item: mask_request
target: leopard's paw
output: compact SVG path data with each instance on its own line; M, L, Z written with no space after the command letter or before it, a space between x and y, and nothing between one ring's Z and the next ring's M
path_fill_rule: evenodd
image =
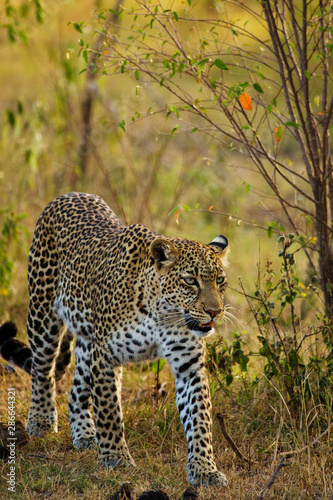
M187 471L188 479L191 485L196 487L199 486L227 486L227 478L223 473L218 471L214 462L209 460L208 462L196 460L193 460L188 463L187 467Z
M26 429L30 436L30 437L34 437L38 436L40 437L47 433L53 432L57 433L58 429L57 416L56 412L53 412L48 415L34 413L30 411L27 422Z
M90 450L96 448L96 440L95 436L87 436L85 437L80 437L73 439L73 447L78 450L82 450L85 449Z
M99 463L101 463L103 467L109 468L126 467L135 467L135 463L133 459L129 453L121 452L113 452L108 455L99 457Z

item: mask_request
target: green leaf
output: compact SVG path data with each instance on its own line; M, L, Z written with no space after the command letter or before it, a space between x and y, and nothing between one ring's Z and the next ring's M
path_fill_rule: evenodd
M256 91L262 94L264 93L262 88L258 83L254 83L253 86Z
M6 16L8 17L12 17L12 13L14 13L15 12L12 6L8 5L10 6L6 6L5 13Z
M215 59L213 63L213 65L214 65L218 68L222 70L229 70L228 66L221 60L219 59Z
M206 58L204 59L203 59L197 63L197 66L201 68L205 67L204 66L209 60L210 59Z
M309 71L305 70L304 73L307 79L310 80L311 78L311 73L310 75Z
M123 130L125 133L125 120L123 120L116 125Z
M195 67L197 71L197 74L200 76L202 72L203 71L206 64L209 60L210 59L206 58L199 61L194 62L193 67Z
M180 206L178 206L174 207L169 213L168 216L172 215L173 214L178 210L183 207Z
M6 110L7 118L8 122L12 128L13 126L14 128L16 121L16 120L14 112L11 110Z
M35 0L36 10L36 19L39 24L43 24L43 10L41 5L40 0Z
M177 12L174 11L173 14L174 17L176 21L177 23L179 19L178 16Z
M181 128L181 125L177 125L172 129L171 134L171 139L172 139L176 131Z
M284 130L282 126L280 125L275 128L275 138L278 143L282 138Z
M187 0L188 5L191 7L191 0Z
M297 127L301 126L293 121L289 121L285 123L286 126L293 127Z
M22 102L19 100L18 99L17 106L17 110L19 114L23 114L24 110Z
M139 80L140 76L140 74L139 70L136 70L134 74L136 80Z
M22 30L21 29L18 33L20 39L23 44L27 44L28 42L28 40L26 32Z
M247 371L247 365L249 361L249 357L242 352L240 356L238 361L242 371L245 372Z
M80 24L77 23L73 23L74 28L79 32L82 33L82 30Z
M12 25L7 25L7 34L8 38L11 43L15 43L16 41L16 33Z

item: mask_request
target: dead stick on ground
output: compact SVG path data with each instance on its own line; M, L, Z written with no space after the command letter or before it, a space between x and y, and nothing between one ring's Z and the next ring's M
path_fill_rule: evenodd
M244 456L239 449L227 432L225 427L224 420L225 415L218 413L217 416L221 431L224 437L230 445L233 450L240 459L245 461L250 464L258 464L259 462L250 459Z
M274 472L265 488L263 489L258 498L258 500L263 500L264 494L270 489L274 482L281 468L289 465L284 463L285 458L283 457L282 457Z

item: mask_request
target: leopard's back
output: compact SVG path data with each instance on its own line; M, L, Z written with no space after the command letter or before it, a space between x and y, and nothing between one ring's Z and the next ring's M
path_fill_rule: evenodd
M103 264L108 253L125 227L114 213L102 199L95 195L73 192L56 198L45 208L38 220L30 249L28 268L28 277L30 301L29 314L30 322L41 309L49 310L53 309L74 334L80 329L81 334L85 335L92 328L91 307L91 294L94 278L103 271Z

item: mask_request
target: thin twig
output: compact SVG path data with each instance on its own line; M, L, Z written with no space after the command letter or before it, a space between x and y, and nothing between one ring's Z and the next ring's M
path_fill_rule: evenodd
M49 457L44 455L34 454L29 454L28 457L31 458L39 458L43 459L48 460L54 459L54 457Z
M250 459L244 456L239 449L232 439L229 435L225 427L224 418L227 416L220 413L218 413L217 416L221 431L224 437L230 445L233 450L240 459L250 464L259 464L260 462Z
M305 446L300 449L284 452L279 453L279 455L284 457L303 452L304 451L311 447L320 441L322 437L324 437L330 430L333 426L333 422L331 422L331 423L327 429L318 436L312 442Z
M262 491L260 494L260 497L259 495L258 500L262 500L264 498L264 494L270 489L276 479L277 476L281 468L282 468L291 464L285 464L284 462L285 458L283 457L282 457L274 472L266 486Z

